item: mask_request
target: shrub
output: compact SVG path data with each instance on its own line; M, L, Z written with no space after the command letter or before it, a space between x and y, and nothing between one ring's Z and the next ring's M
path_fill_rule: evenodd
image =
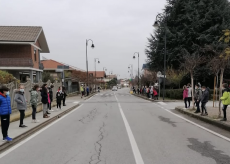
M5 71L1 71L0 69L0 84L7 84L15 80L14 76L11 74Z

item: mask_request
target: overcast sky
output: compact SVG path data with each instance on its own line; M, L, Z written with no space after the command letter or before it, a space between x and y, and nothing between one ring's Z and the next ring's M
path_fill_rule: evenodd
M88 48L89 70L94 70L94 58L99 58L101 63L97 66L97 70L103 70L103 66L107 68L107 73L112 70L114 74L118 74L123 78L129 78L128 69L128 64L134 64L134 74L137 74L138 65L138 61L132 59L133 53L136 52L140 52L140 70L147 57L144 52L147 43L147 39L154 30L152 26L155 20L157 13L162 12L167 0L0 0L0 25L15 26L42 26L50 49L50 54L41 54L41 56L63 62L77 67L86 70L85 53L85 45L86 39L92 39L95 45L95 49Z

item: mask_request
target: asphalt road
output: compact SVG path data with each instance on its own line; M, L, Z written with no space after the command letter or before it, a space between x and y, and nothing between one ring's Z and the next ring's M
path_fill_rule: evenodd
M201 128L181 118L167 109L167 104L161 103L154 103L132 96L128 93L128 89L122 89L116 92L111 91L99 93L84 103L77 109L53 123L48 127L40 131L31 137L17 145L5 153L0 155L0 164L99 164L193 164L230 164L230 143L228 139Z

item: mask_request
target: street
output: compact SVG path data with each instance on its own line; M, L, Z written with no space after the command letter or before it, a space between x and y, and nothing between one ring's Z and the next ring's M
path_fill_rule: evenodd
M218 136L187 121L170 112L170 104L150 102L136 97L129 94L129 88L124 88L117 91L104 91L81 103L79 107L74 110L33 135L0 155L0 164L11 164L15 163L20 164L170 164L225 164L230 163L230 143L226 137Z

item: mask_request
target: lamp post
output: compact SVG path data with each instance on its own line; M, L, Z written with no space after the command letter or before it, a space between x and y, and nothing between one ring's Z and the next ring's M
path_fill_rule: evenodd
M109 73L109 83L111 80L111 76L113 72L111 70Z
M167 14L165 17L163 14L159 14L156 16L156 20L153 26L153 27L158 28L160 27L160 23L159 25L160 22L164 24L165 36L164 34L165 46L164 61L164 77L163 86L164 84L163 89L163 101L165 97L165 80L166 76L165 78L166 72L166 57L167 49L166 51L167 46L167 42L166 38L167 40L166 34L167 30L166 32L167 24L167 19L166 21L167 17Z
M135 58L135 54L137 54L138 56L138 87L139 89L139 52L135 52L133 58L134 60Z
M86 62L87 76L87 86L89 82L88 77L88 61L87 52L88 42L91 41L92 43L91 48L94 48L95 47L93 43L93 40L89 39L87 40L86 41Z
M96 83L97 79L96 72L96 62L98 62L98 65L100 63L99 58L96 58L94 59L95 63L95 93L96 91Z

